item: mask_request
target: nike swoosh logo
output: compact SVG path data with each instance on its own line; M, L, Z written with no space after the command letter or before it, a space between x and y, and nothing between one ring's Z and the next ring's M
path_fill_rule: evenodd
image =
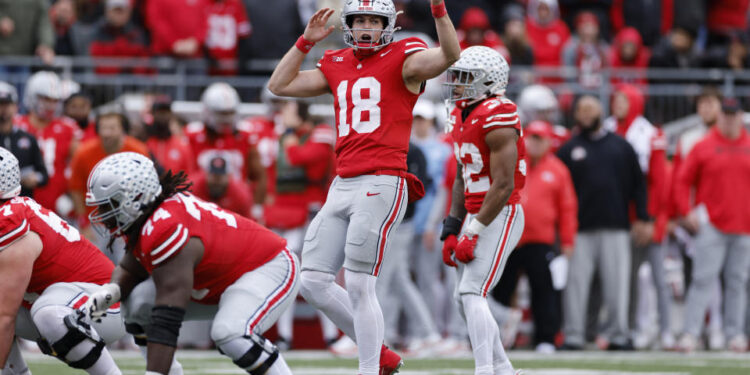
M391 50L389 50L385 52L380 54L381 58L382 57L391 52Z
M368 197L373 196L379 195L381 193L373 193L367 192L367 195Z
M477 122L479 120L477 119L473 119L471 123L473 124Z

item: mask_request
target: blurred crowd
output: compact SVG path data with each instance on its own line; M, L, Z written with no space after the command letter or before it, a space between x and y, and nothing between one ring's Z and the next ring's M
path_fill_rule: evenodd
M679 68L717 67L740 70L750 65L747 17L749 2L745 0L501 0L447 1L449 15L458 28L462 46L483 45L500 50L511 64L553 67L565 66L579 69L578 81L587 88L600 85L597 71L607 67L640 68L648 67ZM255 58L279 59L303 30L305 23L318 7L342 8L340 0L97 0L0 0L0 55L38 56L50 64L55 56L131 57L168 56L179 58L202 58L208 61L210 74L230 75L243 71L246 60ZM422 33L435 38L427 0L395 0L396 8L403 11L398 23L405 31ZM117 73L123 69L100 65L98 73ZM128 68L135 73L150 73L146 68Z
M528 85L517 99L527 148L527 181L521 199L527 217L525 232L491 298L493 314L502 325L503 343L513 347L533 347L540 351L577 350L592 345L608 350L656 349L693 351L700 348L746 350L750 323L747 302L750 267L750 208L742 198L750 185L750 139L740 102L707 85L696 99L696 115L690 117L677 142L677 152L668 156L665 135L643 115L644 97L636 85L618 84L606 114L598 97L582 94L572 103L572 130L558 124L560 108L553 92L544 85ZM121 256L90 227L84 202L87 176L100 159L120 151L135 151L154 159L160 171L187 171L195 194L222 207L258 221L285 237L291 250L300 252L307 225L325 200L334 165L335 131L322 118L313 115L307 102L278 97L265 90L263 100L266 115L244 118L237 113L242 100L233 86L220 82L207 87L201 97L199 121L188 122L174 112L171 98L158 94L134 121L117 102L94 110L90 98L83 92L69 89L53 72L41 71L31 76L20 99L14 86L0 81L0 144L19 157L24 193L61 215L114 260ZM392 261L385 264L378 292L389 324L385 339L413 356L468 350L465 328L450 296L454 275L442 262L438 235L449 205L456 167L451 141L437 120L446 113L443 104L421 99L415 107L408 166L426 185L426 197L410 206L394 237ZM322 336L308 323L314 315L305 303L302 310L292 308L278 323L277 344L283 348L328 347L339 355L355 354L354 342L340 336L335 327L321 315ZM201 348L211 344L200 326L185 344Z

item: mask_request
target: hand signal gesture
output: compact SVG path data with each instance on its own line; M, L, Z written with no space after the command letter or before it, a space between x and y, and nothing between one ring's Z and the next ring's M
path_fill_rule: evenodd
M307 25L303 35L306 40L313 43L316 43L324 39L333 32L335 27L332 25L327 27L326 24L331 15L335 12L329 8L324 8L319 10L312 16Z

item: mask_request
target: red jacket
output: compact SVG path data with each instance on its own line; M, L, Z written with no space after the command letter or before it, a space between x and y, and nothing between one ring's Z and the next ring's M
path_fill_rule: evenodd
M527 172L525 188L521 192L521 204L524 210L526 219L524 232L518 246L531 243L554 244L558 235L562 246L573 246L578 225L577 214L577 199L570 173L566 166L556 157L552 154L547 154L536 164L532 164L531 160L527 158Z
M639 89L632 85L624 84L618 87L615 92L622 92L627 96L629 104L629 112L623 120L617 120L612 117L606 120L604 126L610 130L614 130L619 135L626 139L634 147L643 171L647 178L648 200L648 214L655 217L659 214L662 204L663 192L667 183L667 176L666 141L662 131L651 124L642 116L644 108L644 98Z
M196 196L209 202L215 203L220 207L231 211L245 217L250 217L250 212L253 201L253 198L250 192L250 187L244 181L232 176L229 177L229 182L225 194L217 200L213 200L209 195L206 177L205 173L201 172L196 175L192 176L193 182L192 191Z
M548 25L543 26L538 24L531 18L527 18L526 23L526 28L530 44L533 46L534 61L535 65L548 66L561 66L561 56L563 48L570 36L569 30L565 23L559 19Z
M677 184L677 209L679 215L684 216L691 210L690 197L692 189L695 189L695 202L706 206L711 223L722 232L736 234L750 234L750 199L746 199L750 191L750 137L744 129L738 139L730 140L721 135L716 128L712 128L703 140L694 146L679 172Z
M614 84L629 82L645 86L647 82L645 71L648 65L651 54L649 49L643 46L642 39L639 32L635 28L627 27L619 31L616 36L612 47L610 50L609 62L613 68L635 68L644 69L643 73L635 77L627 79L613 76L610 83ZM629 61L623 60L620 54L620 47L626 43L632 43L636 46L637 52L634 58Z
M145 18L146 24L151 33L153 53L159 55L168 55L172 53L173 44L179 40L194 37L201 46L206 38L209 0L148 0L146 4L146 13ZM197 57L202 54L202 49L198 47Z
M722 33L739 30L744 31L747 27L747 15L750 4L750 0L713 0L708 3L707 26L709 31Z
M312 129L298 131L297 135L303 140L300 144L282 149L276 164L278 174L273 189L275 193L273 203L265 211L265 222L268 227L286 229L297 228L306 224L311 207L319 207L324 204L335 163L333 147L336 135L334 130L328 125L319 125ZM290 169L303 169L304 175L284 182L280 179L285 176L289 176ZM282 173L285 168L288 172Z

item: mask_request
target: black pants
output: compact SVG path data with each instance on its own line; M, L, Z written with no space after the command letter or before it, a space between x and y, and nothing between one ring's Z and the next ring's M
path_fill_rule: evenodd
M505 269L497 286L492 292L492 296L502 304L507 306L511 306L511 300L515 291L520 273L524 270L529 279L531 290L531 307L535 329L534 338L535 344L544 343L554 343L555 335L559 332L561 325L561 301L560 292L553 288L549 264L557 255L555 248L548 244L527 244L514 250L508 259Z

